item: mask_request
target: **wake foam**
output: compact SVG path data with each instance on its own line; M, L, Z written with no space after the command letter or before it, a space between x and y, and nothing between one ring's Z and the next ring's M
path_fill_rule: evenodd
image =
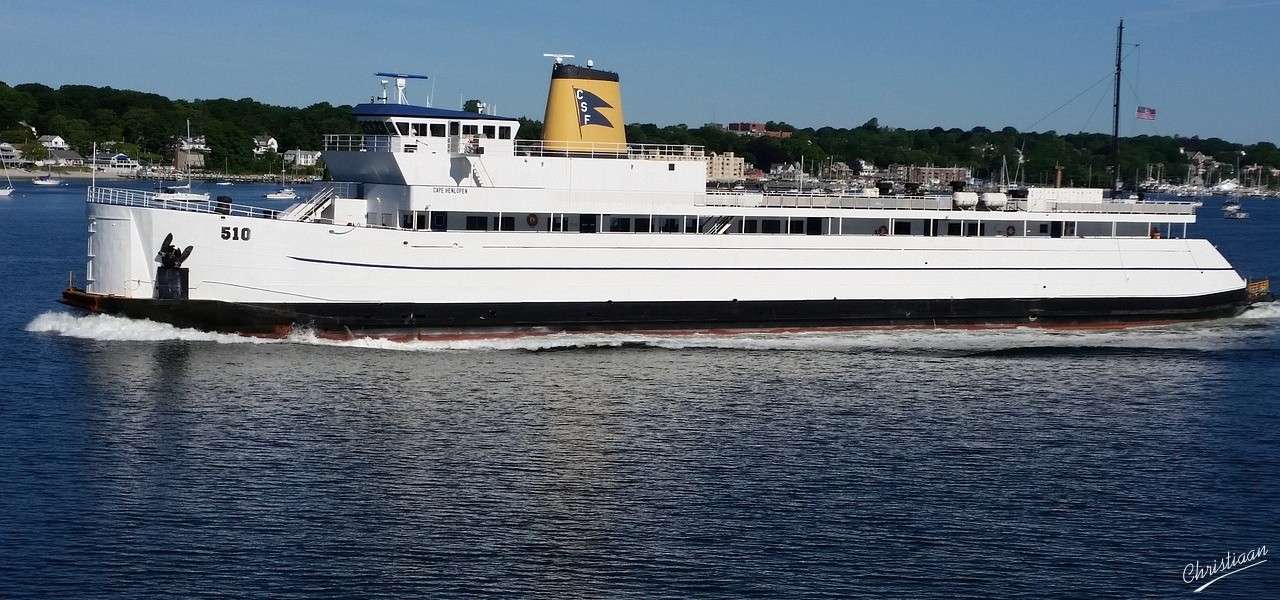
M1240 315L1240 318L1251 319L1275 319L1280 318L1280 301L1274 301L1251 305L1245 312Z
M1124 352L1128 350L1158 349L1165 352L1215 351L1248 345L1265 319L1280 319L1280 304L1265 304L1249 309L1241 318L1202 322L1111 330L1056 330L1028 327L997 329L872 329L844 331L687 333L619 332L535 332L528 335L502 337L403 341L368 337L344 340L321 337L310 331L298 331L283 339L205 332L156 322L105 315L78 315L53 311L38 315L25 328L27 332L46 333L73 338L118 342L150 342L174 340L226 344L261 344L284 343L379 350L427 352L454 351L546 351L587 349L642 348L675 350L710 349L753 351L810 351L930 354L945 356L1023 356L1069 352Z
M212 333L191 329L180 328L148 320L137 320L101 314L81 316L63 312L49 311L36 316L24 329L29 332L52 333L66 337L107 341L149 342L175 340L226 343L268 343L278 341L231 334Z

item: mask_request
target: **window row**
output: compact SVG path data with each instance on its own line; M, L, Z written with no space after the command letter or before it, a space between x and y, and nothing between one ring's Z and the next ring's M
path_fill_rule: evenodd
M462 135L479 136L488 139L511 139L513 132L511 126L481 125L463 125L459 122L455 121L448 122L446 131L446 123L440 122L361 121L361 132L370 135L412 136L423 137L442 137Z
M1134 222L1012 221L987 221L912 219L815 217L778 218L722 216L511 213L460 213L444 211L401 211L399 215L399 228L408 230L527 231L595 233L678 233L923 236L971 237L1144 237L1158 232L1166 237L1175 232L1172 224ZM369 213L368 222L372 226L395 227L396 215L388 213Z

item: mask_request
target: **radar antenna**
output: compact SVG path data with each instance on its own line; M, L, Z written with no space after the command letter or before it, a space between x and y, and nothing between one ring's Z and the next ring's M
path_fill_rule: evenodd
M543 56L545 57L554 58L556 64L562 64L565 58L575 58L575 55L571 54L553 53L544 53Z
M387 72L377 72L374 76L394 78L397 92L397 104L407 104L408 100L405 94L406 79L414 79L425 80L429 77L422 75ZM382 80L383 89L383 103L386 103L387 94L386 93L387 80Z

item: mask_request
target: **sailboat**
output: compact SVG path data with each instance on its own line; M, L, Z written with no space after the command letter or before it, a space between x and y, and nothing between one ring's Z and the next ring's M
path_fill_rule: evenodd
M14 191L12 183L8 173L7 163L3 163L3 169L5 173L7 187L3 188L0 188L0 198L11 196Z
M62 184L62 180L53 177L52 168L51 170L52 162L48 163L49 169L47 174L33 179L32 184L40 186L57 186Z
M294 189L285 185L285 171L283 158L282 158L281 181L281 189L275 192L268 193L263 196L267 199L280 200L293 200L298 198L298 196Z
M226 178L229 177L229 159L224 158L224 179L215 183L216 186L230 186L234 183Z
M159 200L180 201L208 201L210 197L208 193L196 193L191 191L191 180L190 163L188 160L187 165L187 183L184 185L175 185L162 187L155 197ZM187 124L187 140L191 140L190 129L190 123L188 119Z

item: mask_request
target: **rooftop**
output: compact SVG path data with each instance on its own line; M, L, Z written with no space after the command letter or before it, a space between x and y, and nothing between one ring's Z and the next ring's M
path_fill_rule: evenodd
M492 115L456 110L452 110L403 104L381 103L366 103L357 105L352 109L355 117L401 117L434 118L458 120L482 120L519 121L515 118Z

